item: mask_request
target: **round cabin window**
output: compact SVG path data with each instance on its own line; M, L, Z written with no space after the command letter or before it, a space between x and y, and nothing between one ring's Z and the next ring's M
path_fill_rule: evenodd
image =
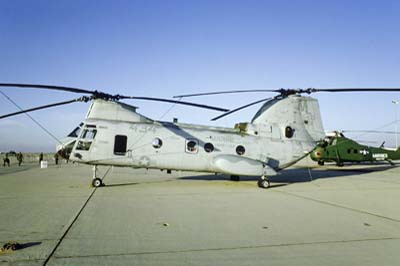
M239 144L236 148L236 153L239 155L243 155L245 152L245 150L244 146L240 145Z
M155 149L159 149L161 147L163 143L161 139L160 138L156 138L152 141L152 145Z
M205 143L204 146L204 150L208 153L213 152L214 150L214 145L211 143Z
M294 129L289 126L288 125L285 129L285 136L288 138L292 138L294 134Z
M190 141L188 141L187 144L187 151L192 152L196 152L197 150L197 142L192 140Z

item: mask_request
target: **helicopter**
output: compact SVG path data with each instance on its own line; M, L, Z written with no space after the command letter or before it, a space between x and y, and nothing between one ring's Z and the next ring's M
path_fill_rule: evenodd
M390 89L369 88L359 89L350 88L328 89L309 88L305 89L282 89L244 90L202 93L174 96L177 100L133 96L113 95L95 90L49 85L8 83L1 83L0 87L56 90L84 94L84 96L70 100L32 108L0 116L0 119L20 114L76 102L91 102L88 112L83 122L68 135L57 147L57 151L73 161L93 166L92 187L104 186L103 180L97 176L97 167L101 165L165 170L169 173L173 170L230 174L232 180L238 181L240 176L258 176L258 185L261 189L270 187L269 177L294 164L310 154L325 136L319 106L317 99L302 95L320 92L385 91L396 92L400 88ZM232 128L198 125L154 120L138 113L137 107L121 102L125 99L146 100L180 104L219 111L224 113L212 119L214 121L255 104L263 103L251 121L238 123ZM246 93L249 92L265 92L278 94L273 97L264 98L229 111L227 109L181 101L182 98L231 93Z
M309 154L312 160L318 162L318 165L324 165L325 162L335 162L337 166L343 167L345 162L355 163L368 162L380 162L385 161L393 165L394 165L393 160L400 160L400 149L398 146L396 149L384 148L384 143L379 147L372 147L361 144L344 136L343 132L335 131L328 134L324 140L320 142L313 152Z

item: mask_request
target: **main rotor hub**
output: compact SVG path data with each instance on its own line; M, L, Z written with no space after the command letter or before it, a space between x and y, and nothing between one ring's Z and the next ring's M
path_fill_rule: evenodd
M282 89L278 89L277 92L280 93L280 96L287 96L297 94L305 93L310 94L318 91L314 88L300 89L302 88L294 89L288 89L280 88Z

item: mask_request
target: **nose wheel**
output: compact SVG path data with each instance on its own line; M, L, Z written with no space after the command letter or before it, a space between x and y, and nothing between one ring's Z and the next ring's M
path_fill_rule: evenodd
M95 187L100 187L105 185L102 180L103 179L98 178L97 175L97 166L93 166L93 175L92 186Z
M258 187L265 189L269 188L270 186L270 180L265 176L263 176L258 180L257 185L258 183Z
M94 187L99 187L104 186L104 184L100 178L95 178L94 180L93 178L92 185Z

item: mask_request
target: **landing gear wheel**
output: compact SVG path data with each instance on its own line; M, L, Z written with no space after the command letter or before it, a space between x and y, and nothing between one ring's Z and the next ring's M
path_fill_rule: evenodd
M231 175L230 178L231 181L239 181L240 179L240 177L236 175Z
M270 181L267 179L259 179L257 183L260 188L264 188L265 189L270 187Z
M101 179L99 178L95 178L94 180L93 178L92 185L94 187L99 187L104 185Z
M318 165L323 166L324 165L324 161L320 160L319 162L318 160Z

